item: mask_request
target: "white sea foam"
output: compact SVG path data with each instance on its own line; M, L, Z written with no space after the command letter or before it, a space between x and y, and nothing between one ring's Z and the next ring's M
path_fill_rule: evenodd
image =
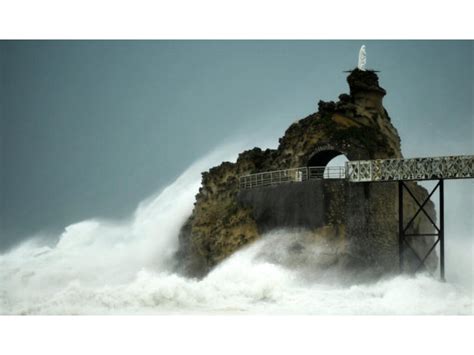
M41 246L38 241L30 240L0 257L0 314L101 314L232 313L349 314L473 314L472 277L472 261L465 262L461 274L470 274L462 283L442 283L424 274L413 277L401 276L368 284L357 284L335 281L334 274L329 275L310 260L306 265L296 265L289 261L285 251L293 239L298 237L298 231L276 231L266 235L258 241L236 253L212 270L208 276L201 280L188 279L172 272L173 255L177 247L177 235L182 224L191 213L195 195L199 187L202 171L230 156L228 150L221 149L193 165L172 184L155 196L142 203L130 220L121 222L94 220L81 222L67 227L54 247ZM465 254L466 260L473 255Z

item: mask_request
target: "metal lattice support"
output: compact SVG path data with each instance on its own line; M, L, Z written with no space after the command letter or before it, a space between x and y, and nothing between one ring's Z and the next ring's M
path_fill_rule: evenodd
M374 182L406 180L432 180L445 179L474 178L474 156L470 155L456 156L419 158L403 159L390 159L359 161L346 162L346 178L353 182Z
M445 281L444 242L444 182L441 178L437 184L421 204L406 184L402 181L398 181L399 227L399 262L400 272L404 272L404 265L405 267L404 257L406 250L411 250L419 262L414 272L416 272L422 268L431 273L429 269L426 267L425 262L439 243L440 247L440 276L441 280ZM429 220L436 230L436 233L416 233L408 234L407 231L415 219L422 212ZM410 244L406 237L437 237L428 251L422 258ZM439 207L440 217L438 226L425 209L426 205L436 190L439 190ZM406 225L404 223L404 211L403 207L404 195L405 190L415 202L418 207L415 213Z

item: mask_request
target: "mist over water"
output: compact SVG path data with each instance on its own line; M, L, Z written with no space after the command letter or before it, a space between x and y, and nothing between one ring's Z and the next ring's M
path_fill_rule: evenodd
M447 250L448 263L448 282L442 283L422 273L414 277L400 276L369 283L356 283L338 270L320 268L317 259L324 256L324 246L307 245L304 254L295 259L287 251L297 238L301 242L302 230L280 230L269 233L256 242L241 250L220 264L202 280L189 279L173 272L175 261L173 257L178 245L178 233L181 226L191 214L195 197L201 183L201 172L231 157L235 159L241 147L235 146L217 150L194 164L169 186L140 205L129 220L119 222L98 220L84 221L67 227L55 246L46 246L44 242L33 239L0 256L0 314L142 314L209 313L358 314L473 314L473 297L472 244L451 244Z

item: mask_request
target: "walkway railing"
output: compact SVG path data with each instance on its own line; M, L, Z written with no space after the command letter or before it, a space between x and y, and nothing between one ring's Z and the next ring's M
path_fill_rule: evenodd
M246 189L270 186L278 185L283 183L296 182L300 182L308 180L325 179L345 179L345 167L341 166L337 166L335 167L304 167L272 171L241 176L239 181L240 189Z
M242 176L239 181L240 189L245 189L277 185L282 183L295 182L318 179L346 179L352 182L372 182L395 181L424 180L474 178L474 155L463 155L461 156L429 157L401 159L388 159L357 161L348 161L345 166L327 167L304 167L266 172Z

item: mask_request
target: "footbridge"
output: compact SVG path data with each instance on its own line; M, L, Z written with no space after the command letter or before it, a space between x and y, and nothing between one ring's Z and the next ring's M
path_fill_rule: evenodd
M440 253L440 279L445 280L444 219L444 180L453 179L467 179L474 178L474 155L461 155L457 156L427 157L402 159L386 159L351 161L346 162L345 166L331 167L304 167L264 172L242 176L239 180L239 189L247 189L269 187L285 183L295 183L317 179L345 179L354 183L373 183L398 182L398 221L399 255L400 271L403 272L404 261L403 256L406 249L410 249L419 261L417 270L423 268L428 271L424 263L439 243ZM429 180L438 181L424 201L419 201L409 187L408 181L426 181ZM424 214L433 226L436 233L430 234L407 234L408 229L420 213ZM406 237L435 237L433 244L426 255L419 255L409 243ZM434 222L425 209L427 203L437 190L439 194L439 223ZM404 223L405 212L403 208L403 202L406 197L412 198L418 207L413 216L408 216L409 220L408 224Z

